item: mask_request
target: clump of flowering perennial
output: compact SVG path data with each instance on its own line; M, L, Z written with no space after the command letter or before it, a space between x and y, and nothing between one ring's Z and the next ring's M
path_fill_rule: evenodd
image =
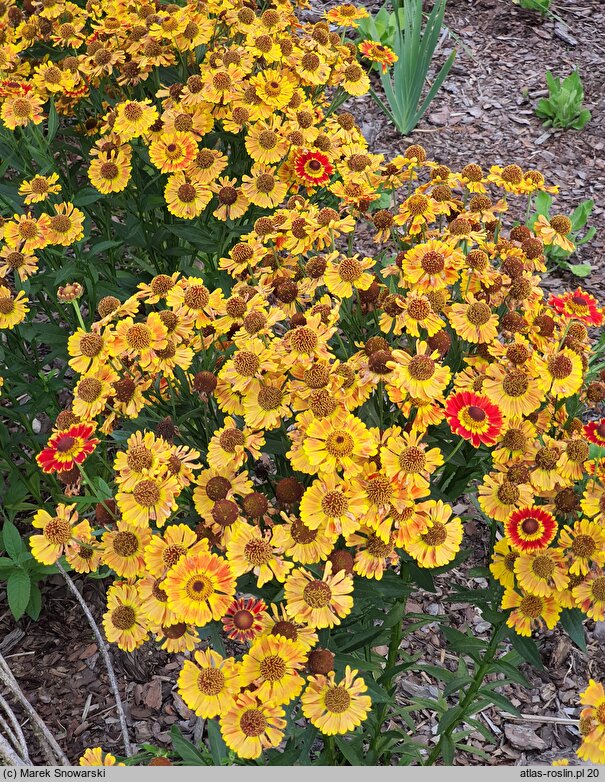
M600 305L584 290L547 298L540 285L545 246L565 233L562 219L550 230L506 225L507 199L547 190L543 177L514 165L483 170L473 162L458 172L430 160L418 144L391 160L370 151L351 114L339 110L340 98L365 93L370 84L354 49L333 27L355 26L364 9L340 5L315 24L299 24L288 1L256 11L246 3L169 6L56 3L5 26L9 82L2 83L0 117L6 128L34 134L52 105L78 138L95 207L109 206L108 226L124 227L120 248L125 268L137 270L137 280L110 287L116 268L100 266L112 295L63 298L80 319L67 342L72 398L37 459L43 471L56 474L68 497L91 491L90 502L39 510L34 519L32 554L47 565L63 556L78 573L110 568L115 575L102 624L108 639L129 652L152 638L168 652L189 654L177 681L183 700L203 719L217 719L226 745L244 759L281 744L292 711L328 736L355 731L371 714L372 688L339 649L339 635L357 620L358 594L414 567L450 567L462 551L464 526L452 505L470 487L455 480L470 465L479 476L478 503L498 541L490 553L492 575L504 587L501 606L510 627L523 636L555 625L563 608L576 608L592 619L605 619L605 472L602 459L590 460L588 441L605 445L604 422L582 423L582 411L605 400L605 384L590 363L595 328L604 322ZM12 280L0 287L0 327L13 330L28 316L28 298L15 286L98 235L62 178L48 172L31 174L20 184L25 209L3 223L2 263ZM53 48L56 57L26 70L18 65L35 39ZM369 229L375 249L356 247L356 231ZM170 239L160 239L159 225L170 226ZM208 648L221 635L234 643Z

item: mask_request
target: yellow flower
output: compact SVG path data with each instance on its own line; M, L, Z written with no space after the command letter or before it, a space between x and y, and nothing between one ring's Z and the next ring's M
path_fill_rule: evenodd
M411 488L428 489L431 474L443 463L443 457L440 450L436 448L427 450L426 445L422 443L422 435L417 432L402 432L399 427L394 427L384 435L384 442L380 451L380 456L383 469L388 478L396 480Z
M253 759L259 757L264 749L277 746L281 743L286 725L285 712L280 706L262 701L254 694L249 692L243 692L237 696L231 709L220 717L220 727L223 738L228 747L234 751L239 757L246 759Z
M117 523L117 529L105 532L102 538L101 544L103 560L106 565L114 570L117 575L128 579L132 579L142 574L145 567L144 550L151 538L151 531L147 528L134 526L121 519Z
M120 150L115 153L101 153L92 160L88 169L88 177L92 185L100 192L104 194L119 192L123 191L127 186L130 179L131 171L130 158Z
M601 567L605 564L605 528L596 522L586 519L582 519L570 527L564 527L561 531L558 542L560 549L564 551L571 560L569 571L572 575L587 575L590 571L590 564L594 563Z
M497 337L498 331L498 317L486 302L476 300L470 295L470 303L456 303L451 305L448 312L450 322L455 331L462 339L474 343L489 343Z
M235 592L235 579L227 560L205 551L196 554L184 556L169 571L162 587L168 596L168 604L181 621L194 623L198 626L204 626L210 621L219 619L225 614L233 599Z
M21 94L7 96L4 100L0 112L0 117L7 128L13 130L18 127L25 127L31 122L37 125L41 123L44 117L42 111L43 101L40 96L30 93L29 95Z
M416 354L413 356L403 350L396 350L392 352L392 361L388 362L387 366L393 369L393 374L389 379L389 384L404 388L410 396L419 399L430 400L439 398L449 383L451 376L451 370L438 363L439 351L430 351L426 342L418 341L416 345Z
M404 544L405 550L414 557L421 567L439 567L452 561L460 549L463 533L462 522L457 518L451 518L452 508L441 501L430 500L421 504L423 508L427 512L429 525L425 532L419 533L412 537L410 541Z
M170 568L174 567L183 556L195 554L208 550L208 542L204 539L198 540L194 531L184 524L170 524L159 534L154 534L147 544L144 553L145 566L149 573L157 578L163 577Z
M585 706L580 715L580 729L582 737L582 743L576 754L584 761L601 764L605 762L605 691L602 684L590 678L588 686L580 695L580 703Z
M164 192L167 207L171 214L184 219L193 220L202 213L212 198L212 190L194 177L190 177L179 170L169 177Z
M20 186L18 191L20 195L25 196L24 201L25 204L44 202L50 195L58 194L61 190L61 186L57 184L59 176L56 172L46 176L40 175L36 175L30 180L24 180Z
M309 677L307 686L301 698L302 713L326 736L350 733L366 719L372 704L371 698L366 694L367 686L356 670L346 665L344 679L337 682L333 670L327 676L319 675Z
M492 560L489 568L495 579L506 589L512 589L515 585L515 573L514 566L516 559L520 556L519 552L512 548L507 538L503 538L494 545Z
M234 658L224 658L214 650L195 651L194 660L185 660L178 678L178 690L185 703L199 717L206 719L225 714L233 707L235 696L240 692L240 663L235 662Z
M128 101L116 104L112 111L116 114L113 126L113 130L120 135L123 142L129 141L146 133L153 124L158 118L158 112L151 104L150 99L145 99L141 101Z
M244 175L242 179L242 190L249 202L257 206L264 208L274 208L279 205L284 198L288 190L288 184L277 178L275 170L260 163L255 163L251 170L250 175Z
M314 481L306 490L302 498L300 506L300 517L303 524L311 530L321 529L326 536L333 541L341 534L346 537L359 529L362 518L370 506L362 486L339 478L337 474L325 472L322 477Z
M329 418L313 420L307 429L303 442L303 449L306 460L305 471L309 473L332 474L336 471L342 471L345 476L349 477L360 472L366 459L376 454L378 447L376 430L368 428L356 417L344 410L338 409Z
M303 647L296 642L279 635L264 635L255 641L247 654L242 658L241 671L241 687L254 686L254 694L263 701L279 705L287 703L299 695L305 682L299 672L306 659L306 653Z
M549 596L565 590L569 583L567 564L562 554L555 549L548 548L535 552L522 553L515 561L514 568L520 587L532 595Z
M144 526L154 520L157 526L162 526L170 516L178 507L175 498L180 490L178 482L173 476L167 477L145 478L137 482L130 491L117 491L116 500L119 509L126 521L135 526Z
M299 622L305 623L314 628L320 629L340 624L341 620L350 613L353 605L353 599L351 595L353 588L353 578L343 570L333 575L331 563L327 562L322 579L317 579L309 572L303 568L295 569L286 580L285 589L286 610L289 616Z
M365 257L360 261L356 255L352 257L343 257L336 253L330 255L324 277L326 286L331 293L341 299L350 298L355 290L368 290L375 277L367 271L375 266L374 258Z
M116 643L120 649L130 652L144 643L148 636L148 624L142 609L141 599L135 586L120 583L114 584L108 589L107 610L103 617L103 625L107 639L110 643Z
M116 757L109 752L105 753L101 747L87 748L79 760L79 766L125 766L125 763L116 763Z
M507 621L507 625L515 630L519 635L529 637L534 629L544 627L551 629L557 624L561 611L561 607L557 600L556 596L541 597L536 595L521 593L512 588L507 588L503 596L501 606L503 610L512 609Z
M252 572L256 576L258 589L275 578L279 582L283 582L292 567L292 563L286 561L283 557L283 549L275 544L270 530L263 531L258 527L245 524L240 524L226 545L226 555L233 573L236 578L246 573Z
M173 133L165 134L151 142L149 146L149 157L153 165L163 173L167 173L186 170L192 163L198 150L196 138L193 134L188 132L177 131Z
M570 219L563 215L556 215L549 220L543 215L539 215L534 225L534 230L537 236L543 241L545 245L559 247L565 251L570 253L574 251L576 245L567 237L573 227Z
M52 565L65 553L76 547L79 539L86 539L90 536L91 530L89 522L84 520L78 522L78 514L75 505L58 504L54 517L42 509L37 511L32 522L33 528L41 530L41 534L35 534L30 537L29 542L33 557L39 562L45 565Z
M22 290L15 297L8 288L0 285L0 329L12 329L23 321L29 311L29 307L26 305L30 302Z

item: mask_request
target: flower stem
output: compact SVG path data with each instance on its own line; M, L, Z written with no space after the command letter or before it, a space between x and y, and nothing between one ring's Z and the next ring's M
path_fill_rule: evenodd
M432 766L442 752L443 744L450 738L452 734L463 721L467 715L467 711L472 705L475 698L483 683L494 657L497 652L502 635L506 628L505 624L501 624L494 627L492 635L481 664L477 668L474 677L460 705L460 718L456 720L445 729L423 765L428 766Z

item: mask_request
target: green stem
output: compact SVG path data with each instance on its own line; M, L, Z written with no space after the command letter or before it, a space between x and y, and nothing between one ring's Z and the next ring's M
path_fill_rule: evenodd
M498 650L499 644L506 627L505 623L494 627L492 636L486 649L485 654L481 663L476 670L473 680L468 689L460 705L460 718L456 720L445 729L423 765L428 766L433 765L441 753L444 741L450 738L453 733L464 720L467 715L467 710L471 707L495 656Z

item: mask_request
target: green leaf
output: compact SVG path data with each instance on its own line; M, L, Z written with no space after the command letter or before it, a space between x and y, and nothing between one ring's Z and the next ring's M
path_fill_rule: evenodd
M566 267L571 273L580 278L584 278L588 276L592 273L593 269L592 265L588 263L578 264L573 264L567 263Z
M336 745L351 766L363 766L364 764L359 748L355 747L354 741L347 741L343 736L337 735L335 738Z
M42 598L41 591L37 585L31 582L31 594L26 608L26 612L31 619L35 621L38 619L41 612L42 604Z
M17 570L10 575L7 584L7 595L9 607L13 615L16 620L20 619L23 615L29 603L31 592L31 582L29 576L23 571Z
M523 659L537 669L544 671L545 669L542 662L539 650L534 640L531 638L520 636L513 630L509 629L508 636L514 649L520 654Z
M566 632L569 637L583 653L587 651L584 623L583 618L584 616L578 607L571 609L563 609L560 619L560 624Z
M487 687L482 687L478 694L482 695L504 711L520 718L521 714L519 711L510 701L510 700L501 694L488 689Z
M220 766L227 757L228 751L225 743L222 737L219 726L216 720L212 719L207 720L206 726L209 746L214 765Z
M5 557L0 557L0 579L7 579L10 574L16 567L14 562L12 559Z
M467 653L481 651L486 648L486 642L478 638L466 634L459 631L454 628L444 625L441 629L447 640L450 647L456 651L463 653Z
M9 521L5 521L2 531L3 546L5 551L12 559L16 559L25 549L25 546L15 525Z
M170 732L173 749L188 766L205 766L209 765L209 759L202 754L191 742L184 738L180 730L177 725L173 725Z
M54 100L51 99L47 122L47 142L49 146L52 142L57 132L59 125L59 118L54 104Z

